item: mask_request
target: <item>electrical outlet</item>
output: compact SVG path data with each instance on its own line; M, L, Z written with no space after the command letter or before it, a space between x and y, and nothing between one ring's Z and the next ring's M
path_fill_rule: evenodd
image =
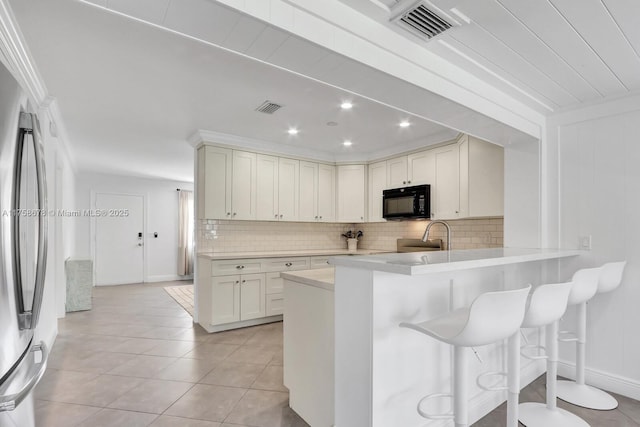
M591 250L592 248L592 239L591 235L587 235L589 236L581 236L580 239L580 249L585 250Z

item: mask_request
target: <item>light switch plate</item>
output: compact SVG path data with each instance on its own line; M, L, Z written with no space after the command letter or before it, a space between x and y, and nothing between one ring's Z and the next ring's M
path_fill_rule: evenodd
M592 242L591 244L592 239L591 235L587 235L589 236L581 236L580 239L580 249L585 250L591 250L592 248Z

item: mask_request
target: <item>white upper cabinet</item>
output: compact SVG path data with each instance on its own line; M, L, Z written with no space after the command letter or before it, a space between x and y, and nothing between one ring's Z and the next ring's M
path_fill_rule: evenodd
M231 211L232 203L231 199L232 189L232 150L228 149L210 146L203 146L198 149L198 173L197 178L198 186L197 190L198 206L198 218L203 219L231 219Z
M257 155L254 153L233 150L233 157L232 188L232 219L245 220L255 220L257 217L256 209L257 205L256 190L257 182L256 175L257 167L256 165Z
M435 179L434 184L431 189L432 194L431 201L432 219L451 219L458 218L460 209L459 196L459 147L456 143L435 149L434 148L435 168Z
M504 216L504 148L466 135L461 138L460 151L460 200L461 204L460 209L461 216L472 217L481 217Z
M386 189L427 184L431 186L431 219L448 219L502 216L504 201L504 156L502 147L462 134L456 142L375 163L337 166L211 146L203 146L198 149L197 169L197 211L199 219L221 219L355 223L365 221L382 222L382 192Z
M312 222L318 220L318 170L319 166L317 163L302 161L301 160L299 174L300 174L299 193L299 220L302 221Z
M483 217L502 216L504 212L504 153L502 147L462 134L457 143L434 149L436 170L435 183L432 189L432 218L441 219L452 219L472 217Z
M366 165L341 165L337 167L337 203L338 209L337 222L362 222L365 218L366 171Z
M411 154L407 156L407 184L412 186L417 185L429 184L433 186L435 181L435 155L433 150L429 150Z
M318 195L317 199L318 207L317 209L318 221L325 222L331 222L335 221L336 215L336 167L332 165L320 164L318 166Z
M383 161L368 165L368 186L369 190L368 205L368 222L383 222L383 211L382 196L383 192L387 187L387 161Z
M285 158L279 158L278 187L278 211L279 220L284 221L297 221L299 214L298 210L299 206L299 161Z
M257 154L257 220L278 220L279 216L278 209L278 183L279 157Z
M387 177L387 188L396 188L403 187L408 185L407 178L407 156L403 156L391 159L386 161Z

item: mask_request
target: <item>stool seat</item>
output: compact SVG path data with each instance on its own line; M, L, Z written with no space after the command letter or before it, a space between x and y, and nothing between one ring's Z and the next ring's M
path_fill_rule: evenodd
M424 322L416 323L402 322L400 326L418 331L448 344L465 347L482 346L505 339L517 331L523 319L527 295L531 287L529 284L527 287L513 290L488 292L480 295L473 302L469 308L457 309L447 314Z
M441 393L423 397L417 404L417 412L426 419L442 419L453 418L455 427L468 427L468 378L467 347L486 345L504 340L516 336L524 315L527 298L531 285L520 289L503 291L489 292L482 294L475 299L469 308L455 310L447 314L427 321L416 323L403 322L399 326L417 331L453 346L454 365L453 372L453 414L430 414L421 407L422 403L432 398L449 396Z

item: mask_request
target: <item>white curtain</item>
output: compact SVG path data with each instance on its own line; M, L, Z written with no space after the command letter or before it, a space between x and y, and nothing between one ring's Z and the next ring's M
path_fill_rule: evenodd
M179 217L178 270L178 275L184 276L193 274L194 240L194 209L193 192L186 190L178 190L179 198Z

